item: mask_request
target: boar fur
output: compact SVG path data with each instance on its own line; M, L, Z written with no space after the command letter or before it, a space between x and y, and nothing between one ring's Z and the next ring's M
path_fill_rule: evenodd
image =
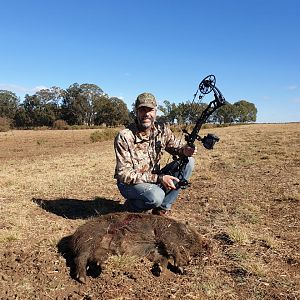
M155 275L159 276L162 270L170 263L174 270L180 273L183 273L183 266L188 264L192 256L200 255L210 250L208 242L195 231L186 225L173 219L162 216L138 213L119 212L121 213L112 213L98 217L80 226L71 237L70 242L70 247L74 255L75 271L76 278L82 283L86 283L86 270L89 263L96 263L101 268L102 264L112 255L127 255L145 257L154 263L152 271Z

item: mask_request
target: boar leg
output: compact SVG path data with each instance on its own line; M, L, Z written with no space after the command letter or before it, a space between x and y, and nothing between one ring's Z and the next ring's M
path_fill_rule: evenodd
M153 275L158 276L160 276L163 270L167 268L169 262L167 257L161 256L163 255L158 255L154 261L152 268L151 272L152 270Z
M171 256L172 256L173 260L174 273L175 272L180 274L184 274L184 271L183 266L187 264L189 260L189 259L183 257L187 255L186 254L185 252L183 256L178 250L173 249Z
M167 259L167 266L169 262L172 267L170 270L176 273L183 274L184 272L183 266L187 264L189 259L188 257L189 257L188 253L186 249L182 247L177 245L172 241L170 242L167 240L168 241L160 242L160 245L163 245L163 248L161 248L161 253L163 257ZM162 263L165 264L165 262Z
M89 254L88 252L85 252L81 254L77 256L76 256L75 260L76 272L76 278L77 278L79 282L84 283L86 282L86 270Z
M154 262L154 263L151 270L154 276L160 276L164 268L167 268L169 262L167 253L164 248L164 246L161 242L160 244L156 246L155 250L150 252L146 257L152 262Z

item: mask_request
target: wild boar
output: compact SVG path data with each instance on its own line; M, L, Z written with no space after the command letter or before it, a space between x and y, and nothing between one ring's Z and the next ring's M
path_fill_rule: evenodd
M192 256L200 255L205 253L210 250L209 243L194 230L186 225L175 220L163 216L140 213L119 212L121 213L112 213L98 217L80 226L71 237L70 242L70 247L74 255L75 270L76 278L82 283L86 283L86 270L89 263L96 263L100 268L107 258L112 255L121 255L125 254L134 256L145 257L154 263L152 271L155 275L159 276L164 267L167 267L169 263L173 265L173 269L180 273L183 273L183 267L189 263Z

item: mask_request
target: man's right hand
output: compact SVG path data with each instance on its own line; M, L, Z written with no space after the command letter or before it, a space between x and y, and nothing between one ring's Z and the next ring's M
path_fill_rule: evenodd
M160 175L160 182L163 186L165 189L170 190L175 190L176 188L174 181L178 183L180 180L176 177L169 175Z

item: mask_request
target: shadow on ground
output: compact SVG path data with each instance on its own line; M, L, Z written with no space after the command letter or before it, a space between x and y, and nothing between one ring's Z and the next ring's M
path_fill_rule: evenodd
M93 200L85 200L64 198L54 199L44 199L34 198L31 200L44 210L65 218L72 219L88 219L88 218L106 214L113 212L117 212L124 211L124 205L119 202L114 200L97 197Z

